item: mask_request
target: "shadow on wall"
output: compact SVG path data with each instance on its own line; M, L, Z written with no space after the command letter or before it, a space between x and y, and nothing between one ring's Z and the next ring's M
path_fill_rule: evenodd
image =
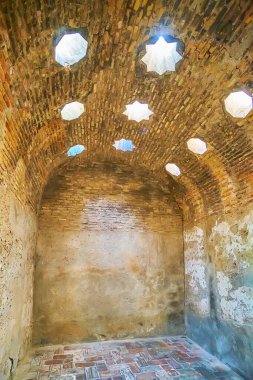
M219 357L224 362L246 379L251 380L253 376L252 351L253 352L253 326L238 326L231 321L221 320L216 320L210 317L202 318L195 315L188 311L186 312L187 335L192 339L200 344L203 348Z

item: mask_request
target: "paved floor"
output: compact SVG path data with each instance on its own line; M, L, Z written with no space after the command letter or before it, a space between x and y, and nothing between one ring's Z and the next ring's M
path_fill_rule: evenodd
M15 380L93 380L97 379L110 380L135 380L196 379L238 380L243 379L214 357L208 354L188 338L179 336L181 337L166 337L145 339L89 343L85 343L76 345L58 346L52 346L36 349L32 352L30 357L19 366Z

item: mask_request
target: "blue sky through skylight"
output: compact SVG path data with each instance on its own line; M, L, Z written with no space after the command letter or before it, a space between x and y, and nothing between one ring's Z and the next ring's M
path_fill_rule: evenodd
M116 140L114 145L113 145L117 150L128 151L132 151L135 147L132 142L133 141L129 140L122 139L120 140Z
M68 150L67 155L70 156L75 156L81 153L85 150L85 147L82 145L77 145L73 146Z

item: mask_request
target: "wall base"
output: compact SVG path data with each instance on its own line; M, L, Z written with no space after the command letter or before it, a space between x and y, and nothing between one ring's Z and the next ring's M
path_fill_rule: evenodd
M193 340L203 347L207 351L216 356L231 367L236 372L248 380L253 379L253 362L252 358L253 348L253 327L249 326L238 326L228 321L218 321L207 317L205 318L197 316L187 311L186 318L186 325L187 335Z

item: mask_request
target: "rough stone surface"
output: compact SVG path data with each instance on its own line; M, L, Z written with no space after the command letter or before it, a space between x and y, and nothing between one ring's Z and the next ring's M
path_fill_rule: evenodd
M0 219L1 242L0 249L0 355L0 379L5 379L10 375L11 371L15 369L19 358L22 357L31 341L32 327L33 289L33 257L35 248L37 223L34 213L15 199L9 188L1 186Z
M253 216L252 211L243 210L234 214L230 214L223 218L208 218L197 226L185 230L185 256L186 290L186 321L187 333L206 348L217 355L233 367L238 369L242 375L249 379L253 376L252 354L253 330L253 264L252 257L253 235Z
M182 233L182 220L180 211L171 195L162 191L149 179L130 171L126 167L98 165L91 168L77 167L64 171L50 182L45 192L40 212L35 275L35 290L34 343L53 343L82 341L86 339L105 339L118 337L151 335L169 332L173 334L183 332L184 282Z

